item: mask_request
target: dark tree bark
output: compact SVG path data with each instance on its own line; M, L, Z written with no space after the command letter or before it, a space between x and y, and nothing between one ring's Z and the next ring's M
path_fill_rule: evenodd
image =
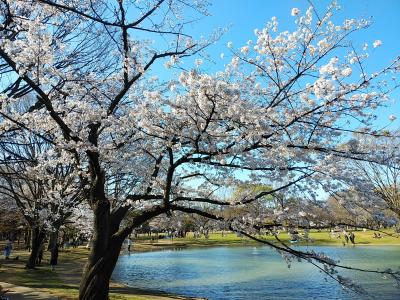
M47 250L50 251L54 246L58 240L58 229L57 231L51 232L49 235L49 243L47 247Z
M51 251L51 256L50 261L56 261L57 263L57 259L58 258L54 257L54 251L52 251L54 247L60 248L59 247L58 241L59 235L59 228L57 227L54 232L51 232L49 238L48 251ZM58 254L58 251L57 252Z
M123 240L116 239L118 240L109 241L107 251L103 256L96 260L94 258L96 255L97 250L94 246L91 250L91 254L86 265L80 286L80 292L79 299L86 300L98 300L108 299L109 287L110 278L117 262L122 245Z
M24 237L25 249L28 249L30 252L31 238L31 230L28 226L28 228L26 228Z
M91 251L87 262L85 266L80 286L79 295L79 299L84 300L97 300L108 299L109 286L109 282L117 261L121 247L125 237L124 235L121 236L115 235L125 214L116 219L111 217L110 210L110 204L108 200L104 198L102 201L98 201L94 209L94 233L92 241Z
M31 229L32 238L31 236L31 252L28 260L26 264L26 268L29 269L33 269L36 267L36 263L39 252L39 250L45 238L45 231L39 226L37 226Z
M108 299L109 287L110 278L117 262L123 242L129 235L133 229L156 216L166 212L166 207L155 207L151 210L142 213L133 218L129 225L121 228L121 223L129 210L129 206L123 206L111 212L110 203L105 197L101 201L97 201L93 210L94 214L94 233L92 241L93 242L88 260L84 269L79 291L79 300L104 300Z

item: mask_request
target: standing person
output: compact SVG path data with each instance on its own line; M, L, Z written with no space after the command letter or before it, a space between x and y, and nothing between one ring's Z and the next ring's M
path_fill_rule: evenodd
M10 252L9 247L6 243L6 245L4 249L4 255L6 260L9 259Z
M51 250L51 258L50 260L51 270L54 271L58 261L58 243L55 243L52 249Z
M350 240L354 246L355 243L355 236L353 232L351 232L350 235Z
M4 253L5 259L9 259L12 251L13 243L9 238L6 242L6 247L5 245Z
M347 233L344 233L345 242L347 245L349 241L349 237Z
M128 249L127 247L129 254L131 252L131 248L132 242L130 238L127 239L127 243Z

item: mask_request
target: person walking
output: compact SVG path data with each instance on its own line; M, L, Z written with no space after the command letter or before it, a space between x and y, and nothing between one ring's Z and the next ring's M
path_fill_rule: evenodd
M51 250L51 256L50 263L52 272L53 271L55 270L55 266L57 265L58 261L58 243L55 243L52 249Z
M347 245L349 241L349 237L347 233L344 233L345 242Z

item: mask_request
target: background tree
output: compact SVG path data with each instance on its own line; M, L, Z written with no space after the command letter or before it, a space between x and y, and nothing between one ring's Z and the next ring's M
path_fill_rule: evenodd
M26 223L22 215L18 210L14 202L7 198L3 198L0 201L0 236L4 239L7 237L13 239L17 238L19 243L20 236L24 233L26 234Z
M20 132L18 135L12 134L7 139L0 142L0 150L2 155L0 169L0 176L1 182L0 187L1 193L9 202L13 202L23 216L32 231L31 244L31 253L26 268L35 268L40 248L48 234L50 234L49 246L54 248L57 244L59 229L67 220L72 212L72 208L79 204L81 187L74 169L71 165L67 166L62 164L62 154L55 152L47 142L34 135Z
M378 207L387 208L394 212L400 220L400 168L399 139L398 132L393 132L393 136L384 137L364 140L363 146L370 151L374 155L374 159L370 161L358 162L354 162L353 166L357 176L353 181L358 181L355 186L358 192L362 194L367 200L366 203L373 203Z

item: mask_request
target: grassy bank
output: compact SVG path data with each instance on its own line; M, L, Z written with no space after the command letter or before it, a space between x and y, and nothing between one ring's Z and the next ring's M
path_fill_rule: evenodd
M49 253L45 252L44 258L41 266L34 270L26 270L24 266L29 253L21 250L13 251L12 257L19 256L19 260L8 260L0 259L0 282L5 282L20 286L29 287L62 299L77 299L78 293L79 282L83 266L88 254L88 250L81 248L60 251L59 262L56 271L51 271L48 263L49 259ZM110 299L119 300L142 300L146 299L153 300L182 299L188 299L182 297L130 288L113 282L111 285Z
M189 247L222 246L235 246L258 245L259 243L243 237L240 237L233 233L224 233L224 236L220 233L210 233L208 240L203 236L199 238L194 238L193 233L188 233L185 238L179 238L155 239L155 236L141 236L134 241L134 249L138 251L155 250L160 248L181 247ZM354 231L356 245L400 245L400 239L399 235L394 233L394 231L390 229L381 234L381 238L374 238L374 231L364 231L362 230ZM319 246L324 245L343 246L344 240L343 234L340 232L340 238L334 237L327 231L310 231L308 240L303 240L297 243L299 245L312 245ZM282 232L278 236L281 241L289 243L290 237L288 233ZM273 243L278 242L272 235L262 235L260 238Z

